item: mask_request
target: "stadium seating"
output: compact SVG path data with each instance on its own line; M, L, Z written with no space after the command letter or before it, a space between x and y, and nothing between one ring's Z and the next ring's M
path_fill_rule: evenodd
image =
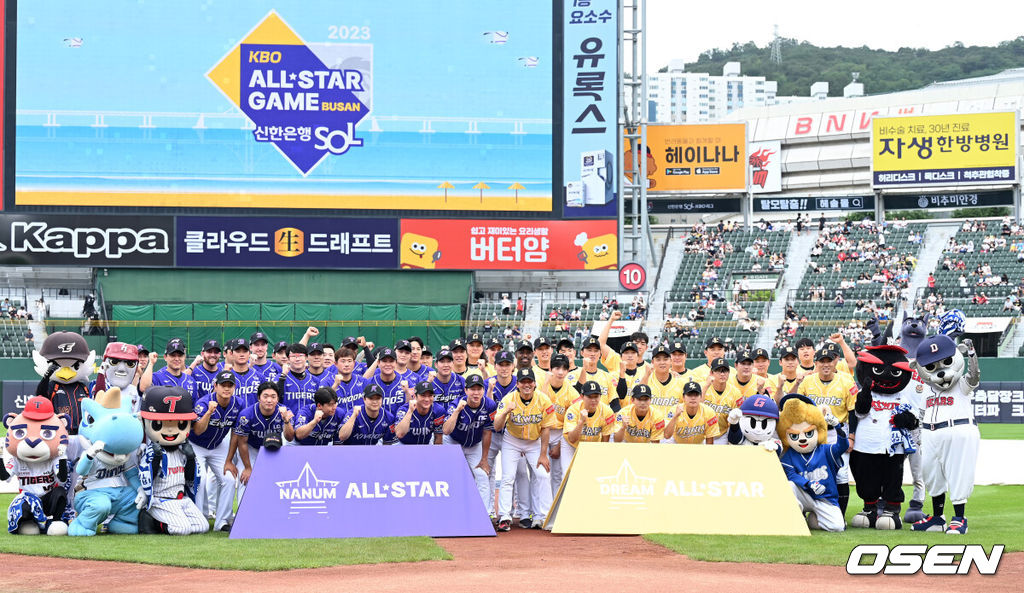
M0 319L0 358L24 358L30 356L35 344L25 341L25 333L30 329L27 320L10 319L9 318Z

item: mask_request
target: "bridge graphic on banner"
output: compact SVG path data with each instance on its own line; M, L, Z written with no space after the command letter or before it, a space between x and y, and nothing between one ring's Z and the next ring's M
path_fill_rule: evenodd
M298 477L294 480L275 482L280 490L280 499L289 501L289 515L296 515L303 512L314 513L323 515L327 514L327 501L337 499L337 487L339 481L319 480L307 461L303 467Z

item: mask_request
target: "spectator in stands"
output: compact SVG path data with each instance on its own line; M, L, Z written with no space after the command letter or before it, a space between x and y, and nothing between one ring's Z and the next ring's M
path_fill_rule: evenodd
M839 308L844 307L845 303L845 300L841 292L837 292L834 301L834 307Z
M34 341L34 335L30 328L28 328L24 335L26 344L27 343L33 343Z
M507 316L511 314L511 308L512 304L510 299L506 293L502 298L501 304L502 308L502 315Z
M979 305L983 305L988 304L989 300L987 296L986 296L984 292L979 292L981 293L976 294L973 299L973 303Z
M525 304L523 299L521 296L517 299L516 306L516 315L519 317L523 317L525 312Z

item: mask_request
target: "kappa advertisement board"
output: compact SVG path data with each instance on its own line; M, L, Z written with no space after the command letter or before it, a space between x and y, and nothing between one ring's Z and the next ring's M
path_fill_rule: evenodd
M929 186L956 184L986 185L1015 183L1017 178L1018 112L1008 112L974 113L934 116L890 117L875 117L872 121L872 183L875 188Z
M173 217L133 216L25 215L1 214L0 219L0 265L83 265L101 267L133 266L142 267L165 267L174 265L173 248Z
M740 124L651 125L647 126L647 146L643 152L647 161L648 193L665 192L745 192L747 187L747 166L746 125ZM627 159L631 159L633 151L631 141L627 138L625 149Z
M436 3L408 0L339 3L331 0L255 0L241 4L186 0L169 3L108 0L101 11L75 0L55 0L43 3L7 0L17 18L8 18L4 39L12 68L17 68L15 157L6 159L6 173L16 179L7 206L24 210L44 206L124 207L244 209L361 211L359 215L429 211L444 216L477 216L480 211L501 212L506 219L524 211L545 218L615 218L618 13L614 0L530 0L482 5L476 0L451 0L439 11Z

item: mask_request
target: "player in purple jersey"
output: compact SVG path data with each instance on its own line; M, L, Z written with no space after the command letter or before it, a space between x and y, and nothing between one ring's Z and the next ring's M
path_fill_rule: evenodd
M443 406L434 402L434 393L432 383L423 381L416 384L415 389L416 395L414 400L400 407L396 415L395 436L400 444L407 445L440 444L442 439L442 426L445 419L445 410Z
M362 406L356 405L348 415L339 431L338 440L341 445L375 445L383 441L386 445L394 441L395 417L383 407L384 392L378 385L371 383L366 386Z
M193 395L195 401L213 393L214 379L217 373L224 368L220 361L222 349L216 340L208 340L203 345L202 351L191 366L191 373L196 386Z
M214 393L197 400L194 410L197 416L189 437L204 479L200 481L197 504L202 512L208 516L210 509L207 492L212 491L215 502L215 517L214 530L229 531L235 492L235 478L226 470L227 456L230 446L230 436L243 408L241 400L234 396L235 376L231 371L225 370L218 373L215 379Z
M438 353L437 362L437 370L433 380L433 384L435 392L435 401L445 407L457 400L464 394L466 379L453 373L453 354L448 349L443 349Z
M278 384L283 395L283 404L290 409L295 416L302 408L312 402L315 391L320 387L319 380L307 373L307 347L299 343L291 345L288 350L288 358L282 374L278 380Z
M280 403L280 395L276 382L265 381L259 385L257 403L243 409L234 428L225 469L235 475L244 487L251 476L252 467L268 436L275 436L280 438L284 431L285 424L291 424L293 417L290 411ZM236 451L243 465L241 475L233 461Z
M354 373L358 375L363 375L366 371L373 358L372 354L374 347L374 343L366 341L364 337L360 336L359 337L349 336L344 339L341 344L341 348L348 349L351 353L355 362ZM360 355L362 355L364 360L360 360Z
M488 378L486 382L486 397L499 402L507 395L517 389L517 381L514 371L515 357L512 353L502 349L495 356L495 368L496 376ZM494 470L497 456L501 449L503 440L503 432L493 432L490 447L487 453L487 463L490 468L489 481L489 492L492 500L495 492ZM522 508L518 517L523 518ZM523 469L525 475L525 463ZM522 488L520 492L526 492ZM519 481L525 482L525 479Z
M417 336L413 336L408 339L411 348L408 369L414 375L415 382L428 381L428 376L434 369L422 362L422 355L424 347L422 339Z
M323 344L319 342L312 342L307 347L307 372L316 379L318 385L331 387L334 378L333 375L327 371L328 360L324 356L325 352Z
M273 361L283 370L288 361L288 352L290 345L287 341L280 341L275 344L273 355Z
M322 346L324 354L323 358L325 366L325 372L330 378L326 380L328 382L323 386L330 386L330 382L333 381L333 377L337 374L337 369L334 363L336 350L333 344L323 341Z
M452 444L460 446L471 470L485 509L492 512L494 499L488 500L489 490L488 476L490 469L485 451L489 451L493 433L493 421L497 406L494 400L484 397L484 379L478 375L471 375L466 381L466 395L450 403L447 409L447 417L443 425L443 444Z
M250 349L248 343L243 337L227 342L226 348L233 353L231 369L236 377L236 383L235 396L242 400L245 407L253 406L257 400L259 384L263 381L259 372L252 368L250 364Z
M342 416L346 416L353 406L358 404L362 399L367 379L354 373L355 362L351 350L342 347L335 352L335 365L337 369L331 387L336 391L338 398L338 405Z
M258 331L252 334L249 341L251 352L254 358L251 363L252 368L258 372L262 381L276 381L281 373L281 366L272 360L268 359L269 338L265 333Z
M157 353L150 353L150 363L139 383L139 391L143 392L152 385L169 386L178 386L193 394L195 393L195 382L191 374L185 372L185 343L179 338L174 338L169 341L165 350L165 360L167 366L154 373Z
M434 368L433 354L429 347L429 346L424 345L421 353L420 360L421 364L431 368Z
M396 354L396 365L395 372L411 387L418 381L417 376L409 367L412 355L412 344L407 340L399 340L395 346L394 350Z
M390 348L382 348L375 363L377 367L369 383L378 386L383 394L383 407L392 417L401 406L412 399L411 387L407 380L399 376L396 371L396 363L397 359L396 352Z
M294 441L299 445L318 445L323 446L330 445L338 439L338 434L344 417L336 413L338 408L337 397L333 389L329 387L320 387L314 395L314 402L304 406L296 418L294 425L285 426L284 431L285 440Z

